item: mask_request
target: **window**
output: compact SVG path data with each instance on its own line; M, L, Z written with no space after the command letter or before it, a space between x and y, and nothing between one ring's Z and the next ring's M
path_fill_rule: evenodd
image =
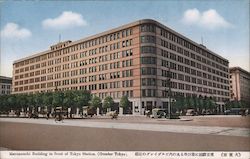
M143 67L142 69L141 67L141 74L144 75L156 75L156 68L147 67Z
M155 32L155 26L151 24L143 24L145 25L141 25L141 32Z
M142 78L142 85L145 86L155 86L156 84L156 79L154 78Z
M155 54L156 52L156 48L152 46L142 46L141 49L141 53L150 53Z
M142 36L140 37L141 43L155 43L156 39L155 36Z
M144 64L156 64L156 58L154 57L141 57L141 63Z

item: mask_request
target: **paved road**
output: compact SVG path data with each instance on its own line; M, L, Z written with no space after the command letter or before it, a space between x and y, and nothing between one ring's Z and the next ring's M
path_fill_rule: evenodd
M23 119L16 122L15 119L11 119L12 121L5 119L0 119L0 146L14 150L70 150L74 151L79 150L83 151L94 150L132 150L136 151L143 150L175 150L179 151L188 150L209 150L213 151L218 150L222 151L227 150L250 150L250 137L245 135L240 131L236 133L232 131L230 135L220 133L226 133L222 131L218 132L210 129L215 127L204 127L201 132L206 134L197 133L198 127L196 127L195 133L189 132L188 134L185 129L180 127L181 126L176 127L173 125L167 125L162 128L157 124L137 124L125 123L93 122L78 120L65 120L64 123L56 123L52 120L34 119ZM179 129L177 133L169 130ZM159 130L156 131L147 130L152 128ZM206 133L207 130L210 133Z
M74 120L65 120L62 122L56 122L53 120L38 119L14 118L4 118L0 119L1 122L8 122L29 123L42 124L51 125L72 126L82 127L97 128L105 128L120 129L133 130L154 131L162 132L183 133L199 134L220 135L233 136L246 137L250 137L250 129L248 128L226 127L197 126L175 125L150 124L140 123L120 123L119 121L115 122L100 122L96 121Z

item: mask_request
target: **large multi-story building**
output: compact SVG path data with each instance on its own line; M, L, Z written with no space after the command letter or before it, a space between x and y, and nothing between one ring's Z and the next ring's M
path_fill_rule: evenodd
M9 94L11 93L12 85L12 78L3 76L0 76L0 95L4 95Z
M154 107L167 107L168 103L168 95L167 91L168 87L167 77L168 71L170 68L171 78L172 97L178 94L186 96L198 95L207 96L211 96L216 99L218 105L223 105L225 100L229 100L229 75L228 60L209 50L204 46L196 43L171 29L154 20L144 19L92 36L73 42L69 41L61 42L55 45L51 46L49 50L15 61L13 65L13 89L14 93L27 93L53 91L57 88L58 90L81 89L90 90L92 94L96 95L103 99L107 96L111 96L115 101L119 101L122 96L128 96L133 105L133 114L143 114L145 109L151 109Z
M233 67L229 69L230 71L230 88L231 100L238 101L242 101L247 102L250 106L250 73L243 69L239 67Z

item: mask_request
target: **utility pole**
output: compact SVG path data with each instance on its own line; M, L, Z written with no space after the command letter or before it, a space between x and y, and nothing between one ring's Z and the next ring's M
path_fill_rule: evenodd
M167 78L168 89L169 103L168 109L169 119L171 119L171 93L172 95L171 90L171 76L170 67L168 67Z

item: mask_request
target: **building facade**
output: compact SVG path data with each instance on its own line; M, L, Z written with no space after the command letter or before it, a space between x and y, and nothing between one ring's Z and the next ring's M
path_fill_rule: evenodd
M0 76L0 95L3 95L10 94L12 89L12 78L3 76Z
M60 90L81 89L87 90L103 99L107 96L111 96L118 103L120 98L126 95L132 103L133 109L133 114L143 114L146 109L151 109L155 107L167 107L168 103L168 85L167 78L168 71L171 75L171 91L173 97L178 94L186 96L212 96L221 107L230 97L229 92L229 75L228 60L225 59L209 50L204 46L196 43L171 29L153 20L146 19L134 22L99 34L73 42L69 41L59 43L55 45L51 46L49 50L15 61L13 65L13 89L14 93L28 93L52 91L56 88Z
M249 105L250 103L250 73L243 69L239 67L233 67L229 69L230 71L230 88L231 100L238 101L243 101L248 103Z

